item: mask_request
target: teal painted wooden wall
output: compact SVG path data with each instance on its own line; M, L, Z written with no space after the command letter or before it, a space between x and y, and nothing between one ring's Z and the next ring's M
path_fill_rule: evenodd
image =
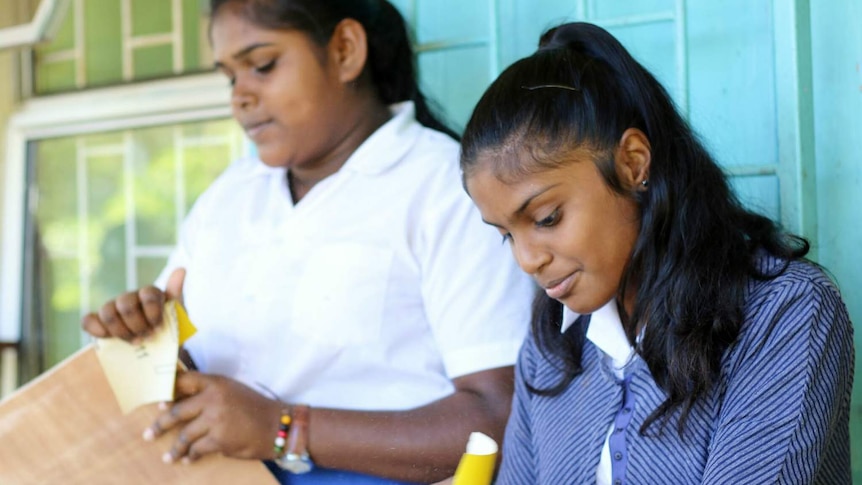
M857 356L862 348L862 218L862 165L858 148L862 134L862 0L726 0L722 1L680 0L395 0L415 29L420 50L420 70L425 88L444 108L455 125L462 128L484 88L509 63L534 51L540 32L565 20L585 19L608 27L665 85L731 177L734 187L746 203L810 239L815 247L811 255L831 271L842 290L856 328ZM854 474L856 483L862 483L862 385L855 385L852 424ZM862 374L862 358L857 357L857 375Z
M811 8L815 150L816 158L817 219L819 232L819 261L828 268L839 282L856 328L856 372L851 433L853 444L854 483L862 484L862 212L862 156L859 151L862 140L862 0L843 0L841 1L811 2Z

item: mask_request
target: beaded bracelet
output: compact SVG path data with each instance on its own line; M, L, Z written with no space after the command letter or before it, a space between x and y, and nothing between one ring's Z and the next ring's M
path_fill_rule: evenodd
M292 420L289 410L286 409L282 411L277 435L274 441L274 447L273 447L276 457L280 457L284 452L288 432Z
M273 443L273 449L275 453L275 457L278 458L284 454L288 433L292 419L292 407L281 400L275 392L260 382L255 382L255 384L268 394L269 394L272 399L278 401L283 406L279 424L278 431Z

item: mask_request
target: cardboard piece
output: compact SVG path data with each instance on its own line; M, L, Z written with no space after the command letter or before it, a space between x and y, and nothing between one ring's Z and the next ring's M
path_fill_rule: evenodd
M0 403L0 485L39 485L53 483L68 485L91 485L123 483L128 485L175 484L191 485L278 484L275 479L260 461L236 460L214 455L208 456L190 465L166 465L161 460L162 454L169 449L176 435L174 431L153 442L146 442L141 437L142 431L153 422L158 413L156 403L142 406L125 415L121 411L98 361L93 346L88 346L16 392Z
M181 304L175 300L168 300L164 305L163 322L146 341L134 344L115 338L100 338L95 341L96 354L122 411L124 415L144 404L174 400L174 392L178 352L179 348L196 330L189 320Z

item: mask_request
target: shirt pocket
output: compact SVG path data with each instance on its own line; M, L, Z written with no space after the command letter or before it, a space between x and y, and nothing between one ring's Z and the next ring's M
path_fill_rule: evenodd
M361 345L379 341L393 255L391 249L362 243L343 242L322 246L312 252L299 279L297 290L294 296L291 323L291 330L321 344L339 346Z

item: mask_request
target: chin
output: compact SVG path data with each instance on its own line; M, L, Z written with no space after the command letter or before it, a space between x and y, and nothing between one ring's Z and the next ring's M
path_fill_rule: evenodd
M570 299L559 301L562 303L570 310L576 313L583 315L591 314L602 307L607 302L603 303L588 302L583 300L573 301L570 297Z
M290 164L284 161L288 158L286 157L268 150L264 147L258 147L258 151L257 155L260 160L266 165L270 167L277 168L288 168Z

